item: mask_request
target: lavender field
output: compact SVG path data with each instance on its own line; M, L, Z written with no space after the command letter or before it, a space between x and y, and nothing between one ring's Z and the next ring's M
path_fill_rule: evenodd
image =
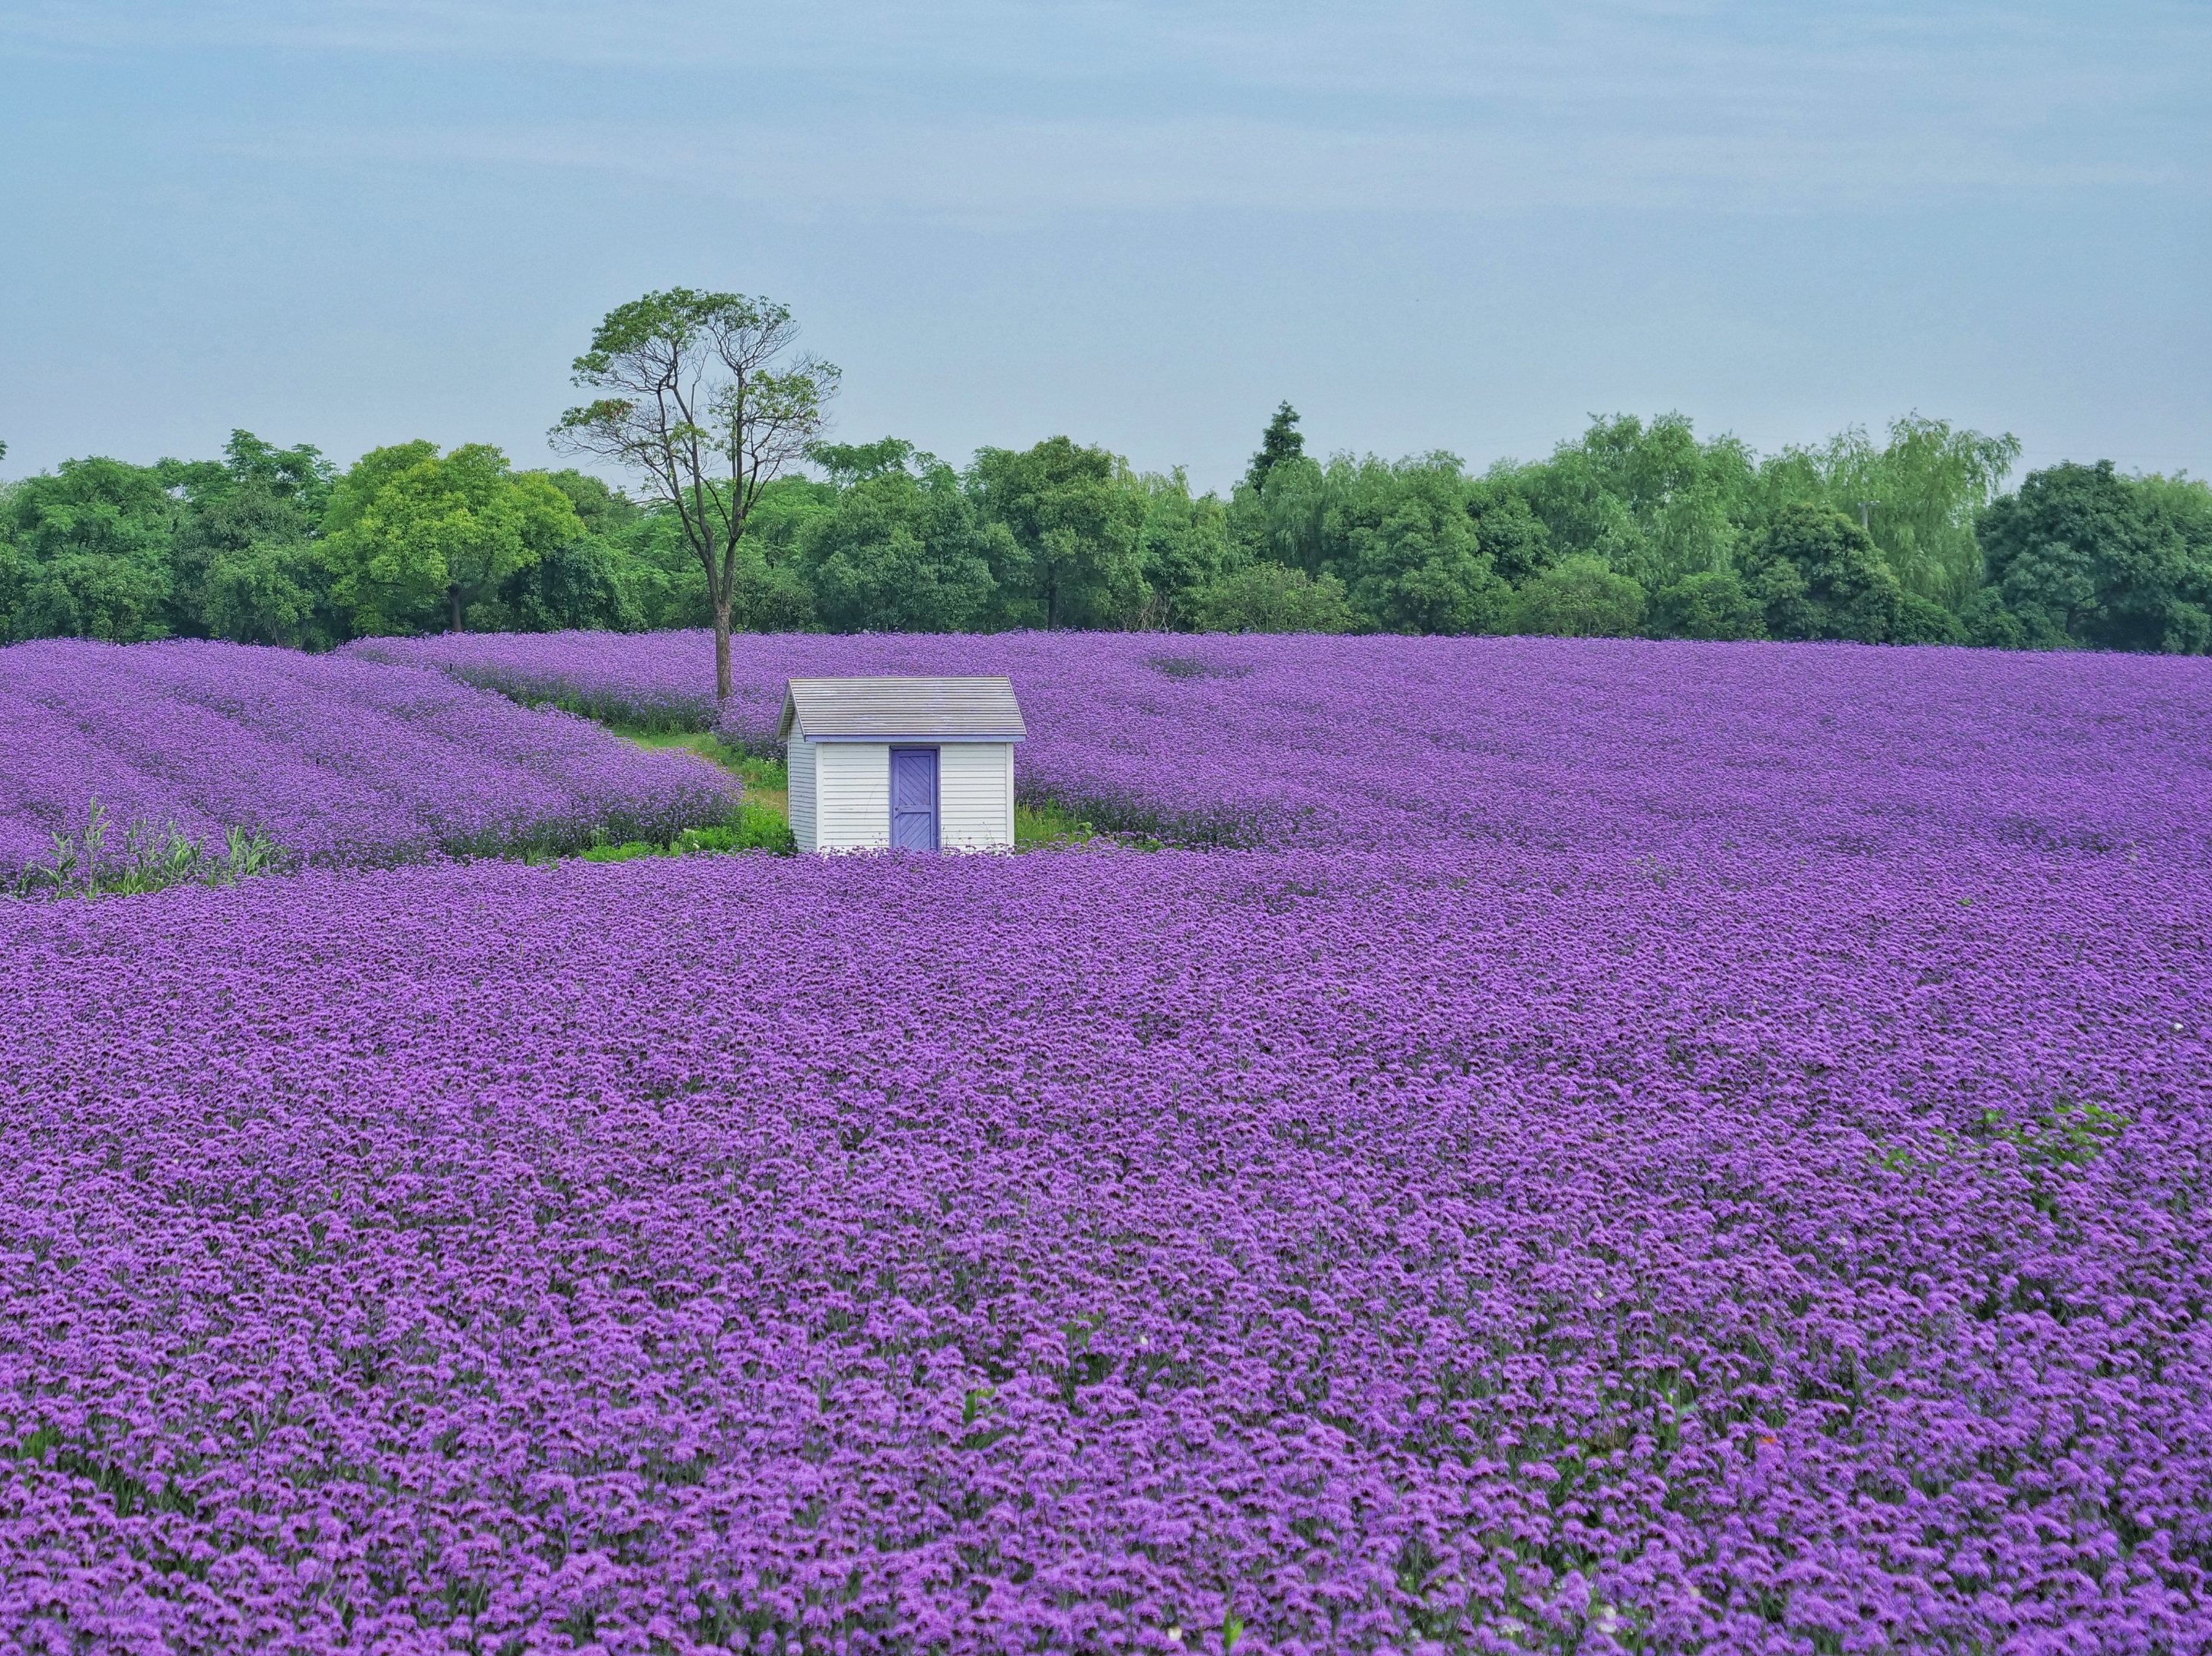
M768 751L788 676L882 673L1011 673L1032 731L1021 753L1018 786L1115 828L1188 844L1659 846L1913 852L1999 842L2108 847L2155 841L2176 855L2212 851L2212 679L2189 659L1810 646L1531 639L1283 638L1036 633L979 636L791 635L741 640L723 735L737 745ZM351 647L374 658L428 666L526 701L557 701L609 718L703 728L716 724L708 634L527 634L375 641Z
M2185 1652L2212 1644L2212 1269L2205 1260L2212 875L2203 835L2211 682L2187 662L1824 647L1014 637L745 640L731 733L748 742L785 671L1012 670L1031 719L1026 786L1218 848L950 858L705 857L614 864L430 864L0 911L12 984L0 1035L0 1650L78 1650ZM685 637L430 640L377 652L628 716L685 705Z
M118 823L173 824L195 840L218 840L232 827L262 831L291 859L311 864L390 864L434 856L573 848L604 834L617 840L722 820L737 798L736 785L680 755L645 754L573 715L523 709L427 671L351 659L198 641L131 646L62 640L0 649L0 889L50 856L52 834L80 829L95 798Z

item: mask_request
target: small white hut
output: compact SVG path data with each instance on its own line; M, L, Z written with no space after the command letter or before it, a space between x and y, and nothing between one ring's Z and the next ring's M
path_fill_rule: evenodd
M1011 846L1014 838L1013 745L1027 734L1010 679L1003 676L798 678L789 679L777 734L788 756L790 822L799 851L807 852L864 849L964 850Z

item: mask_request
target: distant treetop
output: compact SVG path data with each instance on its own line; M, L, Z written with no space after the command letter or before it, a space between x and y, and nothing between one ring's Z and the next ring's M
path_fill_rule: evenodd
M1286 400L1282 402L1264 431L1261 450L1252 457L1246 479L1255 492L1262 489L1269 474L1280 462L1304 457L1304 438L1297 428L1301 417Z

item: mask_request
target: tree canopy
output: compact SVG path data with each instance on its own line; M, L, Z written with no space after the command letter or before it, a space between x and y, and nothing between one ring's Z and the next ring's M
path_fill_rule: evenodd
M1268 477L1278 464L1304 456L1304 437L1297 429L1301 418L1287 400L1281 403L1263 432L1261 446L1252 458L1244 481L1254 491L1263 491Z
M831 444L820 429L835 372L797 356L788 315L768 302L677 289L611 312L578 372L605 391L660 363L668 401L644 412L649 387L570 410L558 443L605 459L585 440L638 444L639 495L582 470L517 471L490 446L404 443L372 451L340 474L311 446L283 448L239 430L213 461L79 459L0 488L0 628L9 639L70 633L122 640L198 634L319 649L367 631L708 627L775 630L928 630L1060 628L1559 634L2203 652L2212 647L2212 489L2189 477L2128 476L2108 463L2045 467L2004 491L2019 444L1920 416L1761 456L1730 436L1701 437L1682 415L1600 417L1542 460L1469 470L1456 455L1309 455L1287 403L1265 424L1251 466L1224 497L1063 434L1023 448L984 447L961 466L896 437ZM655 447L689 422L703 458L653 474Z
M2030 475L2016 494L1994 501L1982 514L1978 531L1987 564L1987 584L1973 621L1984 630L2005 630L2000 615L2011 617L2023 642L2045 648L2079 645L2101 648L2199 654L2212 647L2212 492L2201 481L2123 478L2108 461L2092 465L2064 464Z
M740 549L750 519L765 491L805 458L820 439L841 376L835 365L793 351L799 327L787 307L769 299L678 288L647 294L608 313L573 367L574 384L601 395L564 413L550 434L555 446L620 466L642 481L649 498L669 513L702 568L714 633L718 696L731 694L730 634L742 598L773 589Z
M513 472L502 451L488 445L463 445L441 458L434 444L418 440L370 452L335 483L326 513L323 558L333 576L332 597L376 628L391 618L416 619L443 603L451 630L462 631L464 600L501 583L585 533L569 495L542 474Z

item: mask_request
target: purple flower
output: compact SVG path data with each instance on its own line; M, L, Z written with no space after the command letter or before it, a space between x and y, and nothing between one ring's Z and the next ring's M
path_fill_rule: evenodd
M1012 670L1031 719L1028 785L1260 836L1260 848L990 858L686 858L345 870L91 903L0 905L0 1648L704 1651L1712 1650L2195 1650L2212 1642L2212 1338L2207 1338L2205 683L2202 664L1867 649L1088 638L741 640L740 682L759 689L789 670ZM608 696L624 650L641 695L687 640L434 640L390 653L508 661Z
M583 719L550 709L527 710L429 672L362 660L195 641L127 647L67 640L0 650L0 883L46 857L52 833L79 829L95 797L117 824L173 822L191 838L219 845L227 828L260 830L293 856L311 863L387 864L434 856L576 848L600 833L614 839L659 838L726 816L742 791L734 780L684 755L644 753Z

